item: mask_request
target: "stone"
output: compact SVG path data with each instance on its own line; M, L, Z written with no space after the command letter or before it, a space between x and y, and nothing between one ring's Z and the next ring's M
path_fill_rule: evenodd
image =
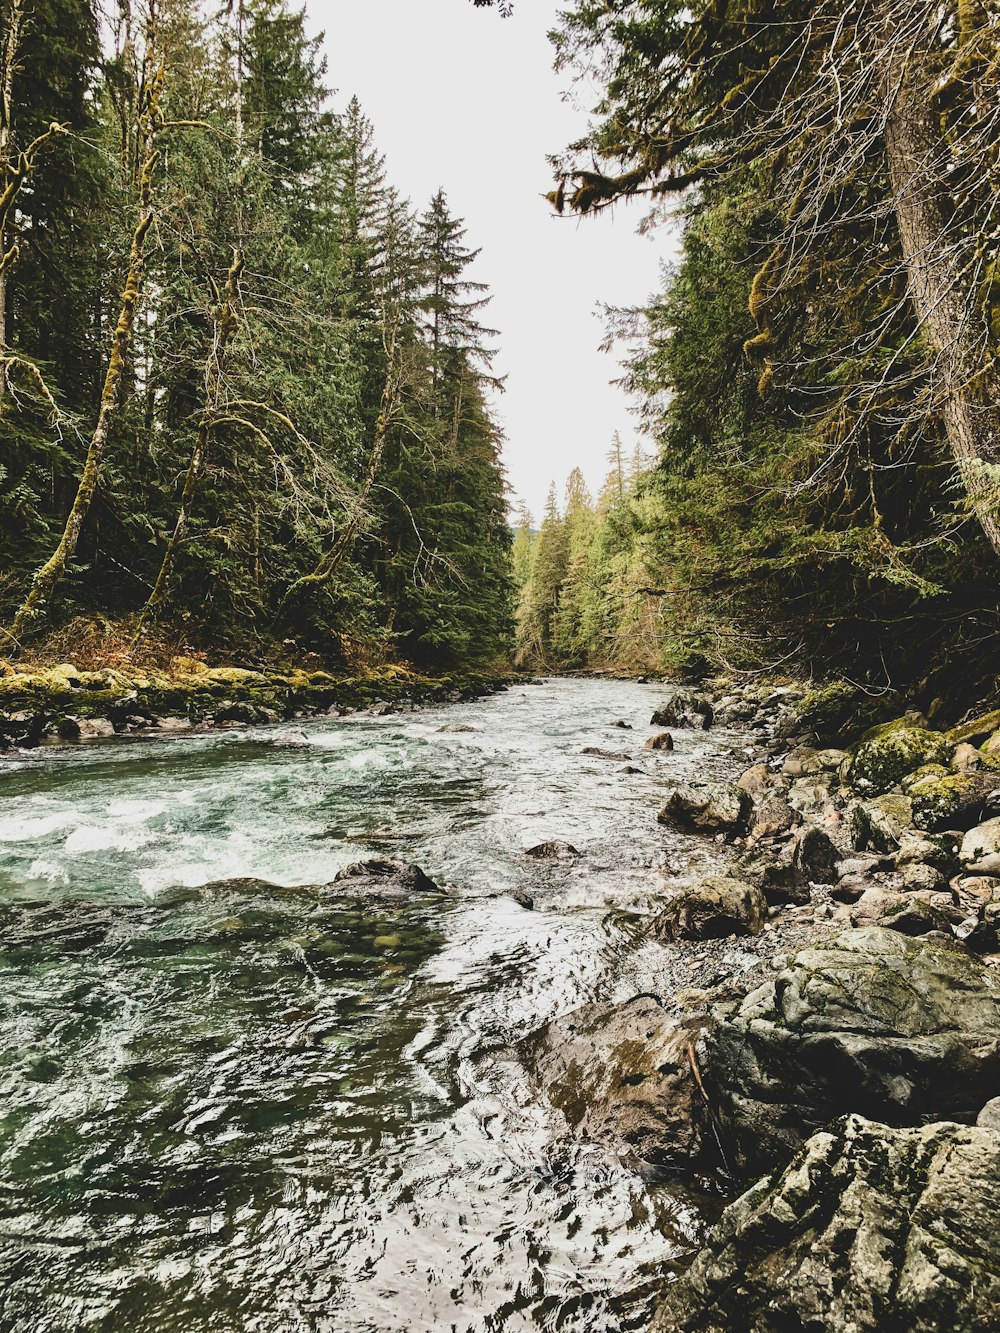
M537 859L566 859L578 857L580 853L574 846L565 841L556 839L543 842L525 850L525 854Z
M479 734L479 729L473 726L462 724L447 724L438 728L438 734Z
M833 783L831 774L820 773L812 776L793 780L790 786L787 798L790 805L799 812L806 815L823 813L830 804Z
M689 690L678 688L672 691L652 716L650 725L656 727L707 729L711 726L714 719L714 711L708 700Z
M976 1120L976 1126L995 1131L1000 1131L1000 1097L996 1097L987 1102L979 1113Z
M737 780L736 785L746 792L755 800L761 799L765 793L786 788L788 784L783 778L772 772L766 764L759 762L743 772Z
M1000 775L988 772L974 772L965 774L956 773L942 777L929 776L912 785L909 790L914 826L927 831L968 829L980 823L984 814L1000 800Z
M645 749L655 751L672 751L674 747L673 739L669 732L662 732L650 738L645 743Z
M950 760L954 745L946 736L902 719L868 731L850 759L849 781L852 788L862 796L873 797L887 793L905 777L923 765L930 763L946 765Z
M802 815L789 804L778 790L765 795L754 807L750 823L750 833L755 840L785 835L802 822Z
M619 719L609 724L613 729L628 730L633 730L632 724L631 724Z
M792 862L792 848L786 844L778 853L757 847L744 852L736 859L735 868L737 877L758 887L763 893L768 905L805 904L810 900L809 888Z
M930 780L946 778L952 775L951 769L941 764L925 764L903 778L899 785L904 794L910 795L914 788Z
M852 845L857 851L871 850L888 853L896 850L905 831L912 826L912 804L909 797L890 793L869 801L856 801L849 807L848 816Z
M934 866L924 862L913 862L902 866L901 874L904 887L910 891L935 891L947 883L947 876Z
M291 748L309 748L309 738L303 730L286 729L269 734L265 739L271 744L278 747Z
M1000 728L1000 709L966 721L952 728L946 735L954 747L964 742L978 743L987 742Z
M332 884L325 887L329 889L361 894L370 893L378 897L409 898L440 893L444 891L415 864L393 859L372 859L348 865L336 875Z
M787 755L782 766L782 772L786 777L798 778L817 774L824 771L824 765L817 750L810 746L798 746Z
M681 939L713 939L759 934L767 919L767 901L761 889L747 881L721 876L711 876L700 880L677 893L653 920L651 930L657 938L669 941Z
M1000 1270L995 1259L1000 1240L1000 1135L991 1129L939 1123L917 1128L894 1128L852 1115L811 1138L791 1163L758 1183L728 1208L689 1269L670 1287L650 1326L652 1333L778 1333L779 1329L839 1333L923 1333L996 1328L1000 1297Z
M856 1111L891 1124L912 1124L935 1118L971 1118L1000 1085L1000 978L971 955L878 927L850 930L796 953L741 997L716 1005L706 1042L705 1077L731 1164L741 1170L767 1169L793 1152L805 1138L837 1116Z
M966 742L964 742L956 747L951 760L951 768L960 773L969 773L979 771L984 767L985 757L982 751Z
M619 762L626 762L630 760L631 756L625 753L609 751L598 747L586 747L580 752L583 756Z
M661 823L678 825L706 832L745 832L752 810L752 803L748 793L733 784L716 783L700 787L679 785L670 792L665 805L657 817Z
M691 1167L703 1153L703 1101L692 1074L690 1049L698 1033L669 1017L658 1000L647 994L618 1005L592 1004L572 1012L548 1024L521 1043L519 1053L531 1073L532 1080L564 1118L574 1138L605 1144L620 1154L660 1168Z
M842 855L827 833L812 824L798 831L793 841L792 863L803 882L828 885L836 883L837 867Z
M1000 818L993 818L967 831L962 840L959 852L959 859L966 873L972 873L990 875L1000 875Z
M897 894L877 888L869 888L858 901L850 916L854 926L877 926L897 931L910 936L921 936L933 931L950 931L952 923L948 915L928 900L911 894Z

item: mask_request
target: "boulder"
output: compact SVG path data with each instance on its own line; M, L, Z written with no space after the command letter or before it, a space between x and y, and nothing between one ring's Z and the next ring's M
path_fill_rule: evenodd
M927 763L948 765L955 745L945 736L904 719L868 731L854 753L849 765L849 783L862 796L880 796L890 791L905 777Z
M715 718L712 706L707 700L692 691L678 688L673 690L654 713L650 722L651 726L674 728L682 727L707 730Z
M620 1153L661 1168L691 1166L702 1153L703 1101L692 1074L690 1050L698 1032L670 1018L655 997L642 995L620 1005L592 1004L572 1012L543 1027L523 1042L519 1051L537 1087L564 1117L575 1138L590 1142L600 1142Z
M967 742L964 742L956 747L951 760L951 768L960 773L967 773L979 771L986 765L987 759L983 752Z
M838 864L842 858L839 850L827 833L812 824L798 831L793 841L792 864L802 882L828 885L836 882Z
M752 810L752 800L743 789L728 783L717 783L704 786L679 785L670 792L665 805L658 815L659 822L707 832L745 832Z
M993 818L967 831L961 843L959 854L959 859L966 873L990 875L1000 875L1000 818Z
M859 851L870 850L886 853L896 851L905 831L912 827L912 804L909 797L890 793L869 801L855 801L848 810L849 828L854 849Z
M981 1110L976 1121L977 1126L995 1131L1000 1131L1000 1096L990 1100Z
M737 780L736 785L747 792L754 800L759 800L768 792L785 789L788 785L787 781L781 776L776 774L764 763L757 763L742 773Z
M598 747L586 747L580 752L583 756L603 759L618 762L627 762L632 757L625 753L609 751Z
M525 854L536 859L569 859L577 857L581 854L574 846L563 840L549 840L526 849Z
M789 752L783 763L782 772L786 777L797 778L814 775L824 771L824 765L817 750L810 746L798 746Z
M949 739L953 746L967 742L975 744L989 741L1000 727L1000 710L995 710L989 713L968 720L952 728L947 734Z
M802 814L822 814L830 805L834 781L833 775L828 773L820 773L809 777L796 779L791 782L787 798L791 806Z
M327 885L327 889L392 898L410 898L442 893L442 889L415 864L393 859L371 859L346 866L336 875L332 885Z
M438 734L479 734L479 729L473 726L462 724L447 724L438 728Z
M769 905L796 904L808 903L810 897L808 883L803 880L800 873L793 864L793 848L786 844L778 852L757 848L753 848L741 854L736 860L735 867L738 877L760 889Z
M656 751L672 751L674 748L673 738L669 732L662 732L646 740L644 749Z
M761 1181L729 1207L688 1271L670 1288L651 1325L651 1333L777 1333L781 1330L828 1330L832 1333L922 1333L995 1328L1000 1307L1000 1270L995 1259L1000 1240L1000 1136L994 1130L941 1123L921 1128L893 1128L853 1115L811 1138L790 1165Z
M1000 1083L1000 979L970 955L878 927L849 931L796 953L745 995L715 1007L707 1042L705 1077L736 1167L745 1170L766 1169L793 1152L800 1142L837 1115L856 1112L894 1124L912 1124L936 1118L971 1118Z
M766 794L754 807L750 824L751 835L756 840L780 836L789 832L801 822L803 816L790 805L778 790Z
M968 829L978 824L987 810L995 808L1000 796L1000 775L988 771L927 776L909 786L913 823L917 828L927 831Z
M897 931L913 937L925 935L933 931L949 932L952 923L950 917L926 898L917 896L913 893L894 893L874 886L868 888L857 901L851 913L852 924L856 926L876 926Z
M722 876L712 876L703 879L677 893L652 921L652 932L656 937L669 941L680 939L715 939L759 934L767 919L767 902L762 889L746 881Z

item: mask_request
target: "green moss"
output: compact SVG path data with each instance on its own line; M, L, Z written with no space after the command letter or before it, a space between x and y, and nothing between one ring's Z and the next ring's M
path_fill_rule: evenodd
M904 719L868 731L851 759L849 771L849 784L863 796L877 796L889 792L907 776L927 764L945 765L949 762L953 747L948 738L942 734L919 727Z

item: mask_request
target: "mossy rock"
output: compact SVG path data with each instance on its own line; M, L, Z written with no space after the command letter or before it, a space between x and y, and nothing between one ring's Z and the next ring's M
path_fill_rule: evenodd
M873 697L855 685L840 680L809 689L795 706L794 730L812 735L819 746L846 744L865 730L886 717L893 704L893 696Z
M997 776L993 773L976 772L968 774L930 775L915 783L909 788L914 826L922 830L969 829L978 824L983 816L988 798L998 785Z
M900 784L904 794L909 795L915 788L930 781L937 781L953 776L953 772L942 764L934 763L929 763L923 765L902 779Z
M978 717L959 724L951 729L946 735L954 746L964 742L976 743L984 741L1000 729L1000 710L995 710Z
M948 765L954 746L947 736L916 725L907 719L901 719L873 729L866 733L850 761L849 784L862 796L879 796L889 792L908 775L927 764Z

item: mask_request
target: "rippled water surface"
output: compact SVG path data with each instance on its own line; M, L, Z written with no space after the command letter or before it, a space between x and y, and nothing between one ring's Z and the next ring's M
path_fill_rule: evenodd
M656 686L565 680L511 690L488 700L392 717L307 721L296 745L274 744L275 728L98 744L2 762L0 776L0 1329L68 1333L72 1330L411 1333L554 1329L596 1333L644 1327L655 1273L690 1244L697 1217L676 1188L648 1183L599 1148L568 1144L556 1119L534 1101L509 1045L540 1024L589 1000L625 997L655 981L659 947L641 939L641 914L674 871L706 850L655 825L658 794L670 778L730 771L733 737L680 733L674 754L642 754ZM415 860L449 893L416 902L353 898L328 883L343 865L378 854ZM574 863L538 863L524 849L558 836L584 853ZM585 745L629 753L644 772L625 775L619 762L581 756Z

